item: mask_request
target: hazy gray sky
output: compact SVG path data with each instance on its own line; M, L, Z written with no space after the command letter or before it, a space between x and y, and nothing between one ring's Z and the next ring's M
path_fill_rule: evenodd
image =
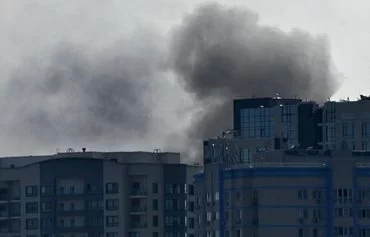
M370 16L368 13L370 9L370 3L365 0L356 0L352 1L342 0L239 0L219 0L218 2L226 5L237 6L245 6L259 13L261 22L288 30L293 27L297 27L302 28L312 33L323 33L328 35L331 44L333 59L338 69L345 78L342 86L335 96L337 98L349 98L356 99L360 93L370 94L370 31L368 30L370 26ZM131 5L133 9L143 9L140 18L153 18L158 25L172 25L172 23L180 20L181 14L192 9L196 4L207 2L202 0L190 0L186 1L180 0L173 1L169 0L155 1L140 0ZM155 13L150 9L156 9ZM144 7L148 4L149 8Z
M21 0L5 0L0 2L0 87L16 75L25 82L25 77L30 76L28 87L39 87L44 78L37 77L47 77L46 69L56 61L51 58L60 43L71 43L72 47L68 52L73 54L74 47L79 55L88 60L80 62L86 67L104 68L110 61L103 57L111 55L127 54L131 61L130 51L142 52L147 50L167 50L164 46L151 44L168 44L166 34L183 19L184 15L191 12L200 4L209 2L201 0ZM145 135L136 134L136 139L126 134L122 135L121 129L106 137L103 129L102 136L91 141L85 137L76 138L72 136L74 127L65 128L63 123L57 124L61 116L67 116L62 122L69 122L67 114L61 115L54 110L73 111L76 116L79 110L84 107L83 103L73 104L73 99L65 92L62 97L46 95L49 99L45 102L43 96L35 97L31 88L22 95L11 90L11 95L0 95L0 107L4 115L0 123L0 154L54 152L56 148L74 147L84 145L91 146L99 150L138 149L150 150L154 147L166 148L169 142L173 142L169 149L183 149L187 138L184 132L191 123L191 116L198 113L200 108L192 103L192 99L172 79L171 73L163 69L163 74L155 76L159 78L165 77L166 81L154 79L150 84L156 91L142 100L161 101L151 107L150 128ZM370 21L370 3L364 0L235 0L211 1L225 5L245 7L257 12L261 23L270 26L276 26L287 31L293 27L302 29L314 34L326 34L330 40L332 57L338 71L343 74L344 80L340 90L334 95L335 99L346 98L356 99L360 94L370 94L370 33L369 29ZM57 118L45 116L45 122L37 117L20 124L25 126L18 127L13 121L22 121L18 116L27 115L27 110L41 109L38 116L50 114ZM133 35L141 35L141 40L130 39L134 49L127 48L127 44L121 44L116 47L114 43ZM157 67L161 60L150 54L149 62L143 69L150 73L152 63ZM35 137L40 129L48 130L45 134L55 134L54 138L44 137ZM34 123L35 119L39 124L31 129L27 128L27 123ZM72 104L71 108L60 106L66 103ZM85 100L93 90L87 91ZM100 66L100 56L105 64ZM166 120L162 115L167 113ZM61 56L61 60L69 54ZM120 52L108 53L113 50Z
M74 40L83 43L98 43L103 44L103 40L111 40L116 38L138 26L156 28L160 29L164 33L175 24L180 22L183 14L190 11L199 4L207 2L202 0L137 0L133 1L121 0L109 0L105 1L91 0L6 0L0 2L0 9L1 17L0 28L1 32L0 47L2 54L0 67L5 70L9 64L16 63L20 55L25 54L34 50L44 49L63 39ZM359 93L370 94L370 45L369 17L370 3L364 0L349 1L345 0L257 0L220 0L216 2L227 5L247 7L259 13L261 22L287 29L294 27L300 27L312 33L324 33L329 36L334 60L339 70L346 78L336 97L347 97L356 98Z

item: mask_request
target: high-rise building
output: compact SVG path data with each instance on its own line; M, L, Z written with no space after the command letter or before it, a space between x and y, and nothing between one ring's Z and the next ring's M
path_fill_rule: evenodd
M319 106L313 102L303 102L298 99L286 99L277 97L275 98L256 98L237 100L234 101L234 130L240 139L250 141L251 149L267 150L278 149L285 147L298 146L307 148L317 146L320 141L321 135L321 129L316 125L320 120L319 115L316 111ZM258 147L253 144L256 142L261 145Z
M329 149L354 150L370 150L370 100L365 98L355 101L341 101L337 102L333 101L326 102L321 111L323 115L322 123L323 143L323 147Z
M328 102L320 108L314 103L293 102L280 105L277 99L268 99L270 105L264 104L256 99L251 104L249 100L234 103L234 129L231 133L237 132L239 136L226 136L231 132L225 132L221 138L204 141L204 171L195 176L196 210L196 235L202 237L258 237L282 236L295 237L370 236L370 195L370 158L368 140L370 132L370 104L370 100ZM284 133L290 127L297 132ZM285 120L285 114L293 117Z
M193 174L198 171L199 167L180 164L180 155L176 153L146 152L87 152L70 152L47 156L12 157L0 158L0 237L117 237L126 236L130 237L193 236L194 204Z
M279 150L261 152L252 164L235 164L231 162L212 162L205 164L204 172L196 175L195 185L196 201L196 224L197 236L240 237L254 236L265 237L275 236L300 237L364 236L369 236L370 230L369 187L370 177L370 152L362 151L347 151L297 150Z

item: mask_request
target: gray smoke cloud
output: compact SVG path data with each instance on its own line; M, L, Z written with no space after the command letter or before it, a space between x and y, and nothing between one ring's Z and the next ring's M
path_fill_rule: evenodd
M258 14L246 9L228 9L216 4L209 4L201 7L194 13L186 17L181 26L175 29L172 47L172 60L175 70L182 78L186 89L190 92L195 94L198 99L205 102L206 110L203 116L199 117L192 130L194 136L208 137L220 135L221 131L232 127L231 123L232 115L232 99L263 96L271 97L277 95L284 97L298 97L302 99L312 99L321 103L332 96L338 87L337 78L332 64L328 42L325 36L312 36L307 32L297 29L287 33L275 28L259 25ZM207 109L207 105L212 107Z
M119 40L94 43L66 39L51 43L47 49L34 50L25 56L13 67L4 68L3 72L8 79L2 88L0 106L3 116L1 123L1 148L5 154L39 152L56 148L77 147L84 145L103 150L151 150L157 147L164 149L183 152L186 157L199 158L200 154L201 140L219 135L221 131L231 128L232 111L231 105L232 99L253 96L271 96L277 93L281 96L295 96L323 101L334 93L337 87L337 81L332 68L329 48L326 38L322 36L315 37L301 30L296 30L286 33L278 29L260 25L257 14L246 9L242 10L226 8L216 4L208 4L200 7L184 18L181 24L173 28L169 38L153 31L139 29L128 35L112 37ZM62 31L61 35L68 34Z

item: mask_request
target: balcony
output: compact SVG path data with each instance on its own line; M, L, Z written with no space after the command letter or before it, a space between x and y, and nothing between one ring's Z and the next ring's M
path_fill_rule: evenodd
M56 194L57 198L60 199L71 199L80 198L84 198L84 193L85 195L84 191L63 191L59 190Z
M0 202L8 201L9 199L9 194L7 190L8 189L0 188Z
M255 207L259 205L259 201L258 198L253 198L252 201L252 205Z
M259 223L259 219L255 217L256 218L253 218L252 222L252 226L257 227Z
M147 196L147 190L143 189L132 189L130 193L130 198L146 198Z
M145 214L147 210L147 207L145 206L132 206L130 209L130 214Z
M147 228L147 223L145 222L131 222L129 226L129 228L134 229L142 229Z

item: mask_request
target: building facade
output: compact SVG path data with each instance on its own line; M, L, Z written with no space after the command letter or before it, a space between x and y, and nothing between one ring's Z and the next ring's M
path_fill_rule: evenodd
M370 236L370 184L370 152L333 151L329 152L319 151L315 154L303 150L298 152L280 151L264 152L260 154L261 159L250 164L210 163L205 165L204 172L196 175L195 185L196 201L196 221L197 237L244 237L248 236L268 237L272 236L303 237L358 236L364 237Z
M13 157L0 159L0 237L7 237L112 237L129 236L127 237L193 236L193 226L189 224L189 219L194 217L194 202L193 174L198 171L199 167L180 164L180 155L175 153L121 152L104 153L98 152L73 152L71 153L60 153L51 156L29 157Z
M234 133L239 135L230 137L224 136L204 142L204 171L195 176L196 209L196 237L265 237L276 236L295 237L370 236L370 154L369 150L370 126L370 98L353 101L328 102L320 107L315 103L277 98L254 98L234 101Z
M366 99L361 99L357 101L339 101L341 102L330 101L325 104L322 109L323 117L322 121L323 147L327 149L356 150L370 150L370 100Z
M278 98L255 98L239 100L234 100L234 129L237 133L240 139L250 141L251 144L250 149L261 149L265 150L280 149L283 147L298 146L306 148L316 146L321 140L321 128L318 127L318 123L321 122L320 115L317 111L319 107L315 102L303 102L298 99L286 99ZM257 140L260 145L258 147L254 146Z

